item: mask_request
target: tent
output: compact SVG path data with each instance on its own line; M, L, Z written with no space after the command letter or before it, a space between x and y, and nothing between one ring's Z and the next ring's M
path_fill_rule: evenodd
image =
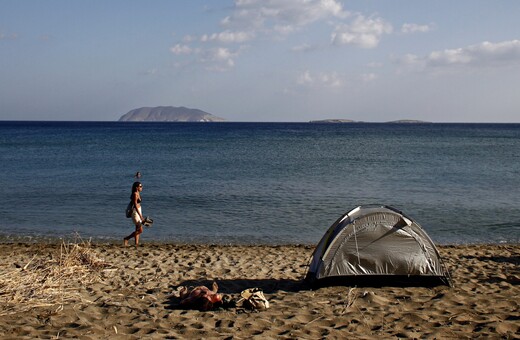
M394 208L387 206L371 205L369 206L360 206L341 216L327 231L314 250L306 278L314 286L321 286L341 284L378 286L389 285L432 286L443 284L450 285L450 277L433 242L418 223Z

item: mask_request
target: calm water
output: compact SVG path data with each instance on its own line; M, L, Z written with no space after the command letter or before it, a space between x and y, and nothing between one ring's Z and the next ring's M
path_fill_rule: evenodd
M132 222L124 216L135 171L143 173L143 213L152 217L156 223L143 234L143 241L167 241L197 243L298 243L315 244L339 216L358 205L376 203L394 206L416 220L437 243L520 242L520 124L319 124L297 123L184 123L0 122L0 159L2 164L0 218L0 236L4 241L68 237L77 231L82 237L106 240L121 239L133 230Z

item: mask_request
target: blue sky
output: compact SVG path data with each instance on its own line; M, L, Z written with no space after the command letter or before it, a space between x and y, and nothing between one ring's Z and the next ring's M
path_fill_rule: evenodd
M178 0L174 1L96 0L0 0L0 120L116 120L131 109L146 106L183 106L201 109L232 121L305 121L330 118L376 121L415 119L437 122L520 122L520 1L490 1L470 0L448 1L234 0Z

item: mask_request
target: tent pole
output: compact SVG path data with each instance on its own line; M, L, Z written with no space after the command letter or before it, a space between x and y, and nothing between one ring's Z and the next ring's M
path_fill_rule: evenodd
M360 261L359 252L357 238L356 232L355 225L353 225L354 233L355 240L356 246L356 250L358 261L358 265L360 265Z

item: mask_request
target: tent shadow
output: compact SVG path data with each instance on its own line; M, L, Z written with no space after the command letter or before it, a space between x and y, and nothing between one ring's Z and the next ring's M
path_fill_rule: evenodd
M502 263L510 263L518 265L520 265L520 256L475 256L469 257L471 256L466 256L466 258L473 258L477 259L481 261L490 261Z
M450 280L446 278L434 276L416 276L394 275L380 275L376 276L357 276L330 277L314 281L310 288L316 289L335 286L339 286L363 288L391 288L421 287L430 288L441 286L451 286Z
M218 283L218 292L226 295L230 295L236 297L244 290L251 288L260 288L265 294L273 294L279 291L294 292L299 292L305 290L310 290L311 286L307 284L304 280L276 279L235 279L213 280L189 280L181 282L179 285L169 287L175 292L179 287L184 286L189 287L204 286L211 288L213 282ZM180 298L171 295L166 303L166 309L187 309L180 305Z
M467 259L476 259L483 262L509 263L516 265L520 265L520 256L478 256L468 255L463 257ZM506 279L495 276L488 278L486 281L490 283L494 283L505 282L509 283L513 285L520 285L520 281L517 276L512 275L508 275Z

